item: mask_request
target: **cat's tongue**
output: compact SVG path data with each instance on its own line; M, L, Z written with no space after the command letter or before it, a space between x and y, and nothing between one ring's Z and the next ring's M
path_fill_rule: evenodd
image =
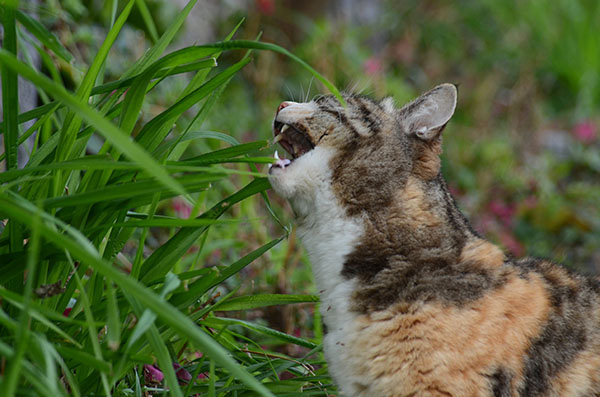
M283 159L279 158L278 152L276 150L273 157L277 160L273 163L268 165L270 169L273 165L273 167L284 168L290 164L291 164L291 160L284 158Z

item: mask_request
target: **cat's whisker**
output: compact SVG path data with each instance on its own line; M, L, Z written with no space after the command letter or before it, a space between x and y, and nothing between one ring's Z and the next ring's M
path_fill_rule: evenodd
M310 95L310 93L314 79L314 75L310 80L308 89L306 93L306 97L304 98L304 102L308 102L308 99Z
M292 92L288 84L286 83L284 84L289 96L289 98L291 101L295 101L294 97L293 96Z

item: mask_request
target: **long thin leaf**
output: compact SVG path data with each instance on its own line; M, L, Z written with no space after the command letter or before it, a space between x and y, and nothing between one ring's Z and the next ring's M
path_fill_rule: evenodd
M217 311L248 310L263 307L276 305L300 303L312 303L319 302L318 296L312 295L296 295L274 294L262 294L256 295L243 296L230 299L219 306Z
M42 222L40 228L42 234L58 247L66 249L75 257L81 261L87 263L100 273L117 284L121 289L126 290L137 299L144 302L162 321L182 336L186 337L196 346L239 379L261 395L266 396L274 396L269 390L230 358L227 352L176 308L169 304L135 280L123 274L109 263L101 259L98 254L86 247L91 247L89 243L83 245L80 243L86 239L76 231L71 229L68 235L60 233L54 228ZM30 222L35 215L51 221L56 225L60 226L61 222L23 200L17 201L4 193L0 193L0 212L6 213L26 224Z
M295 337L273 329L260 325L242 320L230 318L209 317L201 322L206 326L214 328L220 328L223 326L238 325L248 329L280 340L286 343L289 343L313 349L319 345L301 338Z
M54 82L36 72L27 65L17 60L14 56L3 49L0 49L0 64L17 72L61 101L92 125L108 140L114 145L119 147L127 157L138 164L165 186L179 194L186 195L185 189L177 182L145 151L136 144L130 140L128 136L102 116L99 112L91 108L86 104L78 99Z
M170 302L177 307L187 307L210 289L226 280L236 274L266 252L283 240L284 236L273 240L246 255L221 271L210 274L199 279L190 285L187 291L173 296Z
M18 109L19 99L17 75L16 71L6 68L1 68L3 114L3 118L5 125L5 129L3 134L4 144L4 148L6 155L6 169L10 170L18 168L18 148L17 144L18 134ZM7 0L3 7L3 16L2 20L3 24L4 34L2 45L2 51L14 58L17 53L16 31L15 18L18 1L14 0ZM14 221L10 221L7 229L9 233L10 243L10 249L12 252L20 250L22 246L22 238L19 230L19 226ZM18 285L12 286L18 289Z
M18 21L32 34L42 43L51 50L59 57L69 63L73 58L72 54L62 45L58 39L39 22L28 15L20 11L17 11L16 16Z
M190 228L182 229L166 243L157 249L144 263L141 273L143 282L148 282L163 277L172 267L175 261L179 260L194 242L207 230L208 226L196 229ZM260 178L255 180L236 193L219 202L209 210L197 218L200 219L215 219L219 217L236 203L259 192L267 189L270 185L266 178Z
M298 63L308 71L316 78L323 83L332 94L334 94L339 101L345 107L346 103L338 89L322 75L300 58L284 48L275 44L254 41L240 40L233 40L231 41L226 41L200 46L198 46L207 49L219 49L223 50L242 49L251 49L266 50L279 53L288 57Z

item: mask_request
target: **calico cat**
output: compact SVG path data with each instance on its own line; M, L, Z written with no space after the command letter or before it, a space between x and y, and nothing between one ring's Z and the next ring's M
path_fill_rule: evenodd
M496 246L477 235L457 207L440 172L441 134L456 108L457 91L454 85L442 84L398 110L390 98L377 102L360 96L344 95L348 107L343 107L334 96L322 96L308 103L282 102L273 123L275 139L292 157L275 161L268 173L273 189L290 202L298 222L298 232L309 254L321 300L321 314L328 332L324 338L324 351L332 376L345 396L600 396L600 282L580 276L543 259L510 259Z

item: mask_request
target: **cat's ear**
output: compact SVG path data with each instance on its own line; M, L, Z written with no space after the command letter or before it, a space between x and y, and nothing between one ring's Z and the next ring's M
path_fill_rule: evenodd
M427 92L399 110L399 117L407 132L416 134L418 138L428 141L438 136L454 113L457 101L457 89L455 85L446 83L438 86Z

